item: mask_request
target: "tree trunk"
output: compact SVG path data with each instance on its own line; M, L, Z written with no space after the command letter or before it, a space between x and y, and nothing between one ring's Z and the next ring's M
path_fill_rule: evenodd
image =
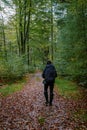
M30 6L29 10L28 15L28 21L26 31L25 38L26 36L27 46L27 51L28 63L28 67L30 63L30 48L29 44L30 40L30 19L31 11L31 0L30 1L29 5L30 3L29 8Z
M53 4L52 0L51 1L51 59L53 62L53 54L54 56L53 51L53 8L52 4Z
M4 49L5 58L7 61L7 53L6 44L6 40L4 27L4 23L3 16L2 17L2 27L3 37Z

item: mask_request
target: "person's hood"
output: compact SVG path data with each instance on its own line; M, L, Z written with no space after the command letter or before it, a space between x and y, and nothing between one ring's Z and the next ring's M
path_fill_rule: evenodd
M46 67L49 68L50 67L51 68L52 67L53 69L53 65L51 64L47 64Z

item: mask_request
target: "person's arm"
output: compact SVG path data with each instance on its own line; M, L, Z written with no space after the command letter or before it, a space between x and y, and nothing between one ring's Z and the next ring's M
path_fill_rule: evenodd
M55 69L55 77L57 77L57 71Z
M55 73L55 77L57 77L57 72L54 66Z
M45 77L45 73L46 67L43 71L42 76L44 79Z

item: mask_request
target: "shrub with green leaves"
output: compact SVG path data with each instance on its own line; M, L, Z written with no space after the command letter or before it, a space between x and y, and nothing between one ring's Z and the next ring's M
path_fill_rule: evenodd
M7 61L3 59L3 60L0 61L0 78L5 79L3 78L8 79L14 79L22 77L24 75L26 74L24 73L30 72L34 72L35 70L36 69L32 66L28 66L25 59L21 56L22 57L20 57L16 55L12 55L14 56L9 56L7 60Z

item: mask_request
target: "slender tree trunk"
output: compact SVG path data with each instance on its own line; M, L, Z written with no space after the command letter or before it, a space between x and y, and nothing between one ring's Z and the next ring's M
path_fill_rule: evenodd
M20 43L18 32L17 27L16 25L16 36L18 47L18 51L20 57L21 52Z
M51 1L51 59L53 62L53 54L54 56L53 49L53 4L52 0Z
M24 46L23 47L26 52L26 30L27 18L26 20L27 16L26 12L27 8L27 0L25 0L24 3L24 31L23 29L24 33L23 31L24 35L23 33L24 40L23 38L24 42L23 40L24 43Z
M2 27L3 37L4 49L5 58L7 61L7 53L6 44L6 40L4 27L4 23L3 16L2 17Z
M21 47L20 46L21 54L24 54L24 50L23 45L24 47L23 43L24 45L23 40L23 12L22 11L23 9L22 5L21 0L19 0L19 35Z
M30 49L28 44L27 49L27 55L28 61L27 59L28 63L28 68L30 64L30 57L29 56L30 52L29 54Z
M28 63L28 67L30 64L30 48L29 44L30 40L30 20L31 12L31 0L30 1L29 5L30 3L29 8L30 6L29 10L28 15L28 21L27 25L26 34L25 36L27 41L27 51Z

